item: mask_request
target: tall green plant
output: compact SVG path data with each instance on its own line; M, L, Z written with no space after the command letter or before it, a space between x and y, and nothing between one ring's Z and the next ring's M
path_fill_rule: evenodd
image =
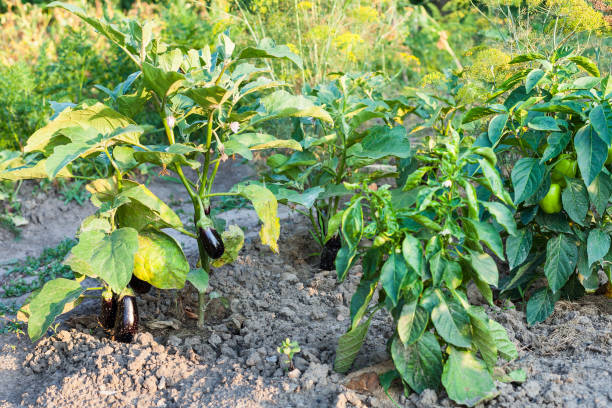
M491 286L496 287L499 279L496 263L489 252L504 258L502 240L491 219L513 236L517 233L511 210L511 199L502 186L502 180L495 168L496 159L492 149L473 146L471 137L463 137L448 125L444 136L439 137L437 144L416 154L416 169L409 174L402 188L392 190L388 184L375 189L367 188L367 183L351 186L356 192L342 214L341 227L342 247L336 260L338 279L343 281L350 272L351 267L361 260L363 274L350 303L351 324L347 333L340 338L334 368L342 373L349 369L366 336L373 314L380 309L386 309L393 318L395 327L389 344L395 370L381 376L381 382L387 387L394 378L400 378L405 387L419 393L426 389L438 389L442 384L450 398L461 404L473 406L495 394L494 369L499 356L507 360L517 358L517 351L500 324L489 318L482 307L471 305L467 297L467 286L473 281L489 304L494 301Z
M295 120L292 139L299 143L302 149L289 155L277 153L267 159L269 170L265 176L269 188L273 191L280 202L292 206L310 220L312 234L316 242L323 248L322 267L332 269L335 255L326 250L325 243L335 244L342 200L352 193L345 187L345 183L358 183L365 179L373 181L398 174L397 165L400 159L406 159L413 155L405 128L396 122L396 118L411 110L404 99L384 99L381 92L386 82L381 75L373 74L351 75L345 74L332 81L320 85L312 89L311 95L315 104L323 107L329 112L334 122L314 121L309 119ZM372 122L365 123L373 119L380 122L372 127ZM325 257L329 257L331 264L325 261Z
M236 52L234 43L225 35L221 35L216 49L184 50L169 47L153 35L151 24L127 20L125 32L104 21L91 18L76 6L55 2L49 7L61 7L77 15L126 53L139 70L113 89L105 88L110 97L108 105L93 101L85 101L76 106L64 106L51 123L32 134L23 150L36 160L5 171L0 176L9 179L69 177L73 163L100 155L108 160L108 172L98 179L92 179L88 187L98 211L81 224L78 242L66 263L80 276L77 280L60 279L49 282L30 302L28 331L32 340L42 336L57 315L74 307L87 291L101 288L82 289L79 281L85 276L100 279L106 300L111 299L111 292L123 298L133 276L161 289L181 288L189 279L200 292L199 327L204 324L205 292L211 267L234 261L243 243L243 232L238 226L231 226L220 235L216 231L223 223L208 217L212 197L242 196L251 201L262 223L260 239L274 251L278 251L279 223L276 198L267 188L256 184L239 184L227 192L212 192L221 163L234 153L251 160L253 151L280 147L300 150L301 146L295 140L283 140L257 130L266 121L287 117L310 117L331 122L329 114L306 98L281 90L269 91L285 85L269 78L269 70L252 64L265 59L282 58L299 65L302 61L285 46L277 46L270 40L265 40L255 47L248 47ZM143 185L127 178L130 171L142 162L161 166L163 172L174 171L184 186L194 208L193 223L187 228L172 209ZM146 106L153 106L161 121L167 140L163 145L143 145L140 138L151 129L132 120ZM175 240L160 229L172 228L197 240L201 267L191 271L181 248ZM184 173L187 166L195 176L191 178ZM136 80L138 84L134 92L129 91Z
M612 231L609 200L612 196L612 177L608 166L611 160L609 152L612 147L612 80L609 75L602 77L596 64L588 58L575 54L573 49L561 47L548 56L533 53L516 56L509 64L521 67L497 89L486 105L473 108L464 118L464 123L489 116L488 130L479 139L480 144L492 147L500 158L507 160L510 176L506 183L512 185L520 228L517 235L509 237L505 246L512 278L503 284L503 292L532 288L527 305L527 320L530 325L543 321L553 312L555 302L562 297L573 299L599 287L598 270L603 269L610 278L610 235ZM546 285L538 288L542 278L546 278Z

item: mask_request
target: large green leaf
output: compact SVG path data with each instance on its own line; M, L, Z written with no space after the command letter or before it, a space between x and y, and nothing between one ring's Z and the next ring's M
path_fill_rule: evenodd
M499 276L497 266L495 262L491 256L485 253L480 253L467 248L470 256L469 258L471 267L481 280L482 280L488 284L497 287L498 283Z
M472 341L469 316L461 304L453 299L446 297L440 289L436 289L432 292L436 298L438 303L431 311L431 319L435 327L438 334L447 342L454 345L467 348L471 347Z
M80 237L79 243L73 248L72 252L77 259L88 264L90 273L104 280L111 288L116 293L120 293L127 285L131 278L134 265L134 256L138 249L138 232L132 228L121 228L116 230L109 234L105 234L101 231L93 230L83 232ZM87 268L83 271L79 270L80 273L87 272Z
M514 190L514 203L518 204L530 197L537 192L541 185L544 181L546 172L546 167L542 164L540 164L538 159L525 157L520 159L515 165L511 173L511 178Z
M287 45L276 45L272 39L268 38L263 38L256 47L247 47L240 52L238 59L263 58L285 59L294 63L298 68L302 69L302 59L291 51Z
M125 128L121 128L107 134L100 134L97 129L90 127L72 127L61 129L59 132L70 139L70 143L56 146L53 150L53 153L46 159L46 169L50 177L54 178L62 169L75 160L80 157L86 157L96 152L100 152L117 142L122 141L124 134L139 135L143 133L144 129L135 125L129 125ZM138 140L137 137L133 140Z
M525 82L525 89L527 93L531 92L531 91L544 76L545 76L546 72L540 69L533 69L527 76Z
M79 282L72 280L61 278L57 278L46 283L41 290L32 299L29 305L30 315L28 321L28 334L31 340L35 341L44 335L57 316L70 310L75 306L75 302L81 295L84 291Z
M493 117L489 123L488 130L488 137L490 142L494 145L498 143L501 138L507 122L508 118L508 113L503 113L505 114L500 114Z
M547 116L536 116L528 122L528 127L534 130L543 131L561 131L556 121L553 117Z
M588 265L589 267L594 263L600 260L609 252L611 239L609 234L603 230L598 228L590 231L588 236L587 243Z
M429 321L429 313L424 308L419 305L419 297L415 297L403 305L397 324L397 331L400 338L404 345L408 346L416 342L424 333Z
M603 215L604 212L612 195L612 178L606 172L601 172L587 188L590 201L599 215ZM0 179L2 176L0 173Z
M600 73L595 62L586 57L582 56L574 56L567 59L573 62L588 73L596 77L600 77Z
M528 325L532 325L544 321L553 312L555 303L560 297L560 292L554 293L548 288L544 287L539 289L532 294L527 303L526 312L526 317Z
M123 190L119 193L118 198L126 198L133 202L141 205L156 215L164 224L156 224L157 219L148 215L146 211L139 213L134 212L140 208L137 205L132 211L128 212L130 216L134 216L134 221L139 218L148 218L152 223L143 225L138 228L134 225L136 229L143 229L147 225L151 225L161 227L167 227L178 228L183 226L182 222L179 217L164 201L159 198L144 185L132 181L124 180L124 185Z
M479 159L478 161L485 177L488 182L490 188L492 193L503 202L509 205L513 205L512 200L507 191L504 189L503 182L498 172L492 164L488 160L484 159Z
M564 234L560 234L548 241L546 252L546 262L544 268L544 272L547 278L550 289L555 293L564 286L576 267L578 256L578 252L576 242L568 236Z
M429 260L429 268L432 279L432 287L439 287L443 279L444 273L447 267L447 261L445 258L442 250L434 254Z
M277 242L280 235L280 221L277 214L278 204L275 196L270 190L260 185L254 184L244 185L242 184L234 187L234 190L244 197L251 201L259 218L263 224L260 231L260 238L262 243L269 246L274 252L278 252L278 246Z
M178 90L183 83L185 79L184 75L175 71L167 71L161 68L154 66L145 61L142 65L143 79L144 77L144 84L155 92L161 100L164 100L167 96L172 94Z
M349 150L349 154L361 158L377 160L385 157L392 156L402 158L407 158L411 156L411 151L410 140L407 135L405 127L401 126L390 128L387 126L375 126L369 130L367 136L362 140L360 144L354 146Z
M471 307L468 311L472 327L473 341L474 344L480 353L490 372L496 364L498 356L498 352L497 347L489 326L489 319L488 317L482 308L475 307Z
M523 263L527 258L531 249L533 236L531 230L526 228L519 230L517 235L507 237L506 242L506 251L508 263L511 270L514 269Z
M278 202L285 203L289 202L304 206L306 208L311 208L319 196L324 190L324 187L316 186L301 192L283 188L280 188L274 192Z
M25 153L36 151L43 151L49 143L51 139L59 130L72 127L89 128L93 128L100 134L107 135L118 129L126 127L134 123L129 119L104 104L98 102L92 105L84 104L74 108L67 108L60 113L56 118L30 136L24 150ZM142 132L124 133L116 139L132 144L138 143L138 138Z
M462 120L462 124L466 124L471 122L482 118L495 113L499 113L497 111L486 107L474 107L469 110L464 116Z
M395 337L391 346L391 354L395 366L404 381L415 391L419 393L427 389L438 389L440 384L440 379L442 372L442 355L440 350L440 346L434 334L425 331L418 341L411 345L405 346L399 338Z
M494 381L484 362L476 357L475 352L459 350L451 347L451 351L449 357L444 366L442 377L442 382L446 391L451 399L456 402L471 407L481 402L494 396L496 392Z
M22 160L13 161L10 167L0 171L0 180L10 180L14 181L26 179L42 179L49 178L45 158L34 163L27 163ZM63 168L56 173L55 178L67 178L73 176L70 170L66 168Z
M514 64L527 62L537 60L546 60L546 57L540 54L532 53L528 53L526 54L521 54L513 58L508 64Z
M443 277L444 281L448 288L454 289L460 286L463 280L463 273L462 268L460 263L455 261L447 261Z
M170 236L160 231L149 230L141 232L138 236L138 248L134 258L134 263L133 274L140 279L150 283L154 286L161 289L179 289L183 287L188 274L190 271L189 264L179 244Z
M332 122L331 116L321 107L316 105L309 99L303 96L294 96L284 90L278 90L263 98L262 97L260 109L258 109L258 114L251 119L251 126L261 122L277 118L290 117L312 117L316 119L320 119L327 122Z
M577 132L574 138L574 144L577 155L577 159L580 172L584 181L588 187L601 171L607 158L608 145L601 139L590 125L586 125Z
M280 166L275 169L275 173L276 172L280 173L293 168L301 166L308 166L316 164L318 160L316 156L312 152L308 151L296 151Z
M339 282L343 282L349 270L356 261L357 259L357 250L345 245L338 251L336 258L335 265Z
M571 138L571 132L553 132L548 136L547 141L548 146L545 149L541 159L540 158L540 163L544 164L547 161L558 156L565 149Z
M350 306L351 328L356 328L365 314L376 289L378 285L378 281L374 280L366 280L362 278L353 295L351 298Z
M219 105L228 91L224 88L220 86L214 85L213 86L196 88L191 88L183 92L185 96L191 99L198 105L207 111L211 107L215 107Z
M434 167L432 166L421 166L415 170L406 177L405 184L402 191L409 191L413 189L418 185L421 184L424 175Z
M466 218L462 218L462 221L472 226L478 235L478 239L486 244L496 256L503 260L504 258L503 248L503 244L500 235L492 224L485 222L478 221L473 219Z
M104 239L105 235L105 231L97 229L87 229L80 232L79 241L72 249L70 254L63 263L70 267L75 272L93 278L99 278L98 272L93 269L90 261L92 254L92 249Z
M562 199L563 207L572 220L580 225L584 225L584 220L587 214L589 208L589 204L587 191L582 181L577 179L567 179L567 185L562 194Z
M612 140L612 109L607 101L593 108L589 114L589 119L593 128L601 139L609 145L611 144Z
M405 261L402 255L395 252L393 252L382 266L381 271L380 280L385 291L395 306L397 305L402 287L402 284L405 278L408 273L408 269Z
M506 329L502 325L497 322L493 320L489 319L488 321L489 329L494 340L498 351L501 357L508 361L511 361L518 358L518 352L514 343L510 341Z
M228 142L237 142L249 148L249 150L261 150L275 148L286 148L301 151L302 147L300 143L292 139L278 139L270 134L262 133L242 133L240 134L234 135L229 138Z
M421 245L420 240L413 236L407 234L404 239L402 246L402 253L407 264L411 267L414 272L420 276L422 276L423 272L423 250Z
M338 342L338 346L336 350L336 356L334 362L334 370L341 373L345 373L349 370L361 348L365 339L372 318L370 318L349 331L339 338Z
M517 234L517 229L513 214L509 208L505 205L501 203L497 202L492 202L484 201L480 203L483 205L483 206L508 233L511 237Z

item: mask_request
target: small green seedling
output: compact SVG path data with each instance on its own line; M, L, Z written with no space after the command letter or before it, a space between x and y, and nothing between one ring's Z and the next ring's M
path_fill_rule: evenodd
M287 360L284 362L289 365L289 369L294 370L293 360L293 356L301 351L301 349L297 341L292 341L288 338L286 338L277 349L277 353L283 354L287 356Z

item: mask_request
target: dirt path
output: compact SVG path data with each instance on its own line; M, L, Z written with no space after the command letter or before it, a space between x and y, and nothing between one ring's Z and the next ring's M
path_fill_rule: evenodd
M354 267L346 281L338 285L333 272L321 272L307 255L315 251L302 218L282 212L280 254L274 254L258 242L255 212L244 210L231 210L223 217L247 227L247 241L236 263L216 270L211 277L211 288L229 299L229 309L215 299L208 308L206 329L199 332L184 310L195 310L196 293L185 290L160 297L154 292L138 299L142 330L134 344L126 345L108 341L95 322L98 304L92 300L83 303L62 325L56 336L46 338L33 345L26 339L10 335L0 335L0 408L11 407L240 407L394 407L381 390L375 376L389 368L386 340L392 332L391 320L382 311L374 318L365 344L357 359L352 374L345 376L333 372L332 367L337 339L348 327L349 302L359 278L360 266ZM501 395L484 405L494 407L609 407L612 403L611 371L612 313L610 301L601 297L587 297L576 303L563 303L547 322L527 329L523 312L512 309L488 308L488 312L508 329L509 335L519 349L519 359L506 368L525 368L529 380L523 384L497 384ZM442 391L427 390L420 395L412 394L406 399L397 386L391 393L402 407L455 406ZM287 337L299 342L302 350L295 358L296 371L289 372L275 349ZM197 253L193 240L182 240L190 262L195 263Z

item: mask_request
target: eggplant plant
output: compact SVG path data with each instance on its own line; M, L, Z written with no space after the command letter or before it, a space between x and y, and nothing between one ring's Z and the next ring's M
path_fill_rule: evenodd
M237 51L233 42L225 34L219 35L218 47L186 50L170 47L154 35L151 24L129 20L119 27L88 16L79 7L54 1L47 7L60 7L78 16L126 53L138 71L113 88L100 87L109 97L103 102L87 100L76 105L64 104L47 125L34 133L27 142L23 164L3 171L0 177L13 179L71 177L73 163L102 156L108 165L106 172L86 185L98 212L83 221L78 232L79 241L65 262L75 272L76 280L58 279L48 282L23 310L28 316L28 335L34 340L40 338L58 315L71 309L80 302L88 291L103 290L105 300L116 298L115 339L129 342L138 318L132 291L145 291L148 284L159 289L180 289L190 279L200 292L199 327L204 325L205 293L211 266L217 267L235 260L243 244L244 236L239 226L231 225L226 229L221 221L209 215L212 198L223 196L241 196L251 201L262 223L260 240L277 253L280 230L276 199L273 193L262 185L242 183L225 192L213 192L214 181L223 171L222 163L235 153L250 161L254 151L273 148L301 150L301 145L295 140L280 139L259 130L262 123L279 118L306 117L324 121L332 120L327 112L302 96L295 96L283 88L286 84L274 80L262 62L266 59L284 59L301 67L301 59L284 46L277 46L268 38L257 45ZM172 209L145 186L129 178L135 168L144 163L160 166L162 175L172 171L182 183L193 206L194 214L193 223L186 227ZM159 118L166 141L162 144L148 144L146 135L156 130L136 122L139 112L152 107ZM199 248L199 267L191 270L180 244L163 229L173 229L196 240ZM102 285L83 289L81 281L86 277L98 279Z
M397 175L397 167L402 159L407 159L412 155L408 135L400 120L404 116L413 110L405 98L384 99L381 93L385 80L382 75L374 73L360 74L343 74L331 81L317 86L309 92L315 103L330 112L333 122L309 119L294 119L294 127L291 137L303 148L290 154L276 153L267 159L268 171L263 175L267 185L275 194L280 203L290 206L310 220L311 234L321 249L320 268L328 270L333 269L337 251L340 247L340 241L333 231L340 220L342 199L352 194L343 183L358 183L366 178L372 181ZM364 124L373 119L379 123L372 127Z
M400 379L406 388L419 393L426 389L438 389L442 385L452 400L471 407L495 394L494 379L514 380L525 374L520 372L500 376L494 370L499 356L507 360L515 359L518 355L504 328L486 315L483 307L471 305L467 296L467 285L473 282L489 304L494 305L491 286L496 287L499 279L497 265L491 254L504 258L499 228L516 235L516 225L512 215L512 199L502 187L502 180L496 168L496 157L491 148L473 146L473 137L462 136L447 123L445 132L432 146L418 150L404 184L393 190L389 184L370 189L367 181L350 186L355 193L343 211L339 230L343 245L335 262L339 281L345 280L353 266L361 259L362 271L360 281L350 303L350 329L339 340L334 369L343 373L350 368L365 339L372 317L378 310L386 309L394 320L394 333L388 345L396 369L381 376L381 383L386 387L395 379Z
M612 78L608 75L602 78L596 64L584 56L576 55L572 49L563 46L547 56L536 54L519 55L509 62L510 66L520 68L497 89L486 105L473 108L462 120L467 123L486 116L489 129L478 138L479 145L492 147L502 162L511 158L506 185L513 188L517 220L520 226L517 235L507 237L506 252L511 273L500 289L509 296L522 297L528 293L526 312L527 322L531 325L543 321L553 312L556 301L562 298L574 299L599 288L598 270L604 270L610 280L612 255L610 235L612 231L610 199L612 195L612 174L608 167L612 160ZM544 277L547 285L539 285Z

